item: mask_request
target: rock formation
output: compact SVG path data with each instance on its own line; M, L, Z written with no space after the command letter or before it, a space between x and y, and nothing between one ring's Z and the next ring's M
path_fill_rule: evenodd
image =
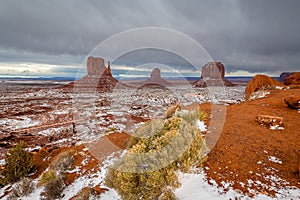
M161 77L161 73L159 68L154 68L151 74L150 78L148 78L145 82L144 80L143 85L156 85L167 86L171 85L171 83L162 78Z
M89 56L87 60L87 72L89 76L101 76L103 74L111 75L110 68L110 64L108 61L108 68L105 67L104 63L104 59L99 57L94 58L96 57Z
M87 60L87 75L86 75L82 78L81 79L70 84L69 86L71 86L78 89L83 88L88 91L90 90L95 91L95 90L100 91L112 91L112 90L118 82L112 75L110 67L110 63L108 60L108 67L106 67L104 63L104 59L99 57L94 57L90 56Z
M233 86L235 85L226 79L225 78L225 70L224 65L220 62L208 62L207 64L202 67L202 70L201 79L194 84L196 88L197 87L218 86Z
M282 72L279 77L279 81L283 83L284 83L285 79L291 75L295 73L296 72Z
M266 115L258 115L256 118L256 120L259 124L270 127L282 127L283 123L283 118L281 117Z
M246 100L249 100L252 94L257 91L263 89L271 89L276 87L277 86L283 86L283 84L281 82L277 81L270 77L265 75L257 75L251 80L250 80L245 90L245 96Z
M297 73L294 73L286 78L284 81L284 84L287 85L300 85L300 72L295 72Z
M300 96L296 97L297 96L290 96L292 97L288 97L284 99L284 101L288 106L289 108L296 109L300 109Z

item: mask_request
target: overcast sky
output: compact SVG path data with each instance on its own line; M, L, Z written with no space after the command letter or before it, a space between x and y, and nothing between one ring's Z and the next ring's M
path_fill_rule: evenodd
M50 1L32 0L21 1L17 0L0 0L0 75L57 76L74 76L87 55L100 43L111 36L130 29L145 27L159 27L172 29L183 33L197 41L214 60L223 62L229 75L260 73L278 75L283 71L300 71L300 0L209 0L205 1L197 0L154 0L150 1L134 0L118 0L111 1L103 0L54 0ZM115 66L115 74L122 65L129 70L134 70L134 61L130 62L129 56L123 63L119 60ZM174 64L179 61L175 57ZM171 55L167 60L173 60ZM147 64L140 60L142 64Z

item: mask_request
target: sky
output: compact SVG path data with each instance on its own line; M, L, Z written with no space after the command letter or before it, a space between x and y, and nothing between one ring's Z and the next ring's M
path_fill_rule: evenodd
M30 0L23 1L15 0L0 0L0 76L56 77L67 76L81 76L86 72L78 70L84 66L85 58L100 44L115 35L133 29L147 27L158 27L173 30L187 36L202 46L212 60L224 62L227 75L245 75L264 74L277 76L284 71L300 71L300 1L296 0L193 0L154 0L150 1L142 0L115 0L111 1L103 0L54 0L50 1ZM139 75L148 75L153 67L163 66L163 75L172 75L171 71L178 70L185 76L200 76L198 71L192 68L190 62L180 55L159 50L140 49L120 55L117 59L112 60L112 69L115 76L124 75L132 76L139 70ZM150 37L159 37L159 33L153 35L149 34L129 40L116 48L124 48L136 39L146 39ZM179 42L172 40L173 43L187 51L190 49ZM108 55L106 51L113 51L102 48L97 56ZM197 57L195 51L192 56ZM154 59L158 57L162 59Z

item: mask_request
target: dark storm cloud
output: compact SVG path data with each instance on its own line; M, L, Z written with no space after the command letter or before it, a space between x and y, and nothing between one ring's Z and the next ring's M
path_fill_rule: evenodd
M13 62L15 57L22 62L22 56L17 56L31 51L33 60L36 53L55 56L66 55L73 57L82 58L100 42L112 35L131 28L154 26L170 28L180 31L190 36L202 45L215 60L223 61L229 71L245 70L257 73L261 72L266 73L277 71L299 71L300 61L300 25L299 21L300 11L300 0L265 0L261 1L255 0L242 1L238 0L213 0L201 1L197 0L183 1L166 0L142 1L133 0L121 1L64 0L48 1L31 0L23 1L12 0L6 1L0 0L0 25L1 29L0 42L0 61L5 60L3 51L15 51L11 56ZM52 59L45 56L44 62L53 63ZM6 62L10 59L6 56Z

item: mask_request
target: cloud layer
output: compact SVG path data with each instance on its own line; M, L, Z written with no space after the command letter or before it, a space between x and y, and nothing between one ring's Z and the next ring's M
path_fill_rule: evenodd
M114 34L133 28L146 27L150 26L170 28L184 33L193 38L204 47L214 60L222 61L225 65L228 72L245 71L252 73L278 73L282 71L299 71L300 61L300 25L299 21L300 13L300 0L268 0L260 1L256 0L250 1L228 0L229 1L215 0L200 1L196 0L185 1L175 0L161 0L147 1L129 0L123 1L63 0L44 1L34 0L21 1L15 0L0 0L0 25L1 29L0 42L0 67L5 65L2 63L30 62L57 65L70 65L79 66L87 54L99 43ZM130 63L120 63L126 65Z

